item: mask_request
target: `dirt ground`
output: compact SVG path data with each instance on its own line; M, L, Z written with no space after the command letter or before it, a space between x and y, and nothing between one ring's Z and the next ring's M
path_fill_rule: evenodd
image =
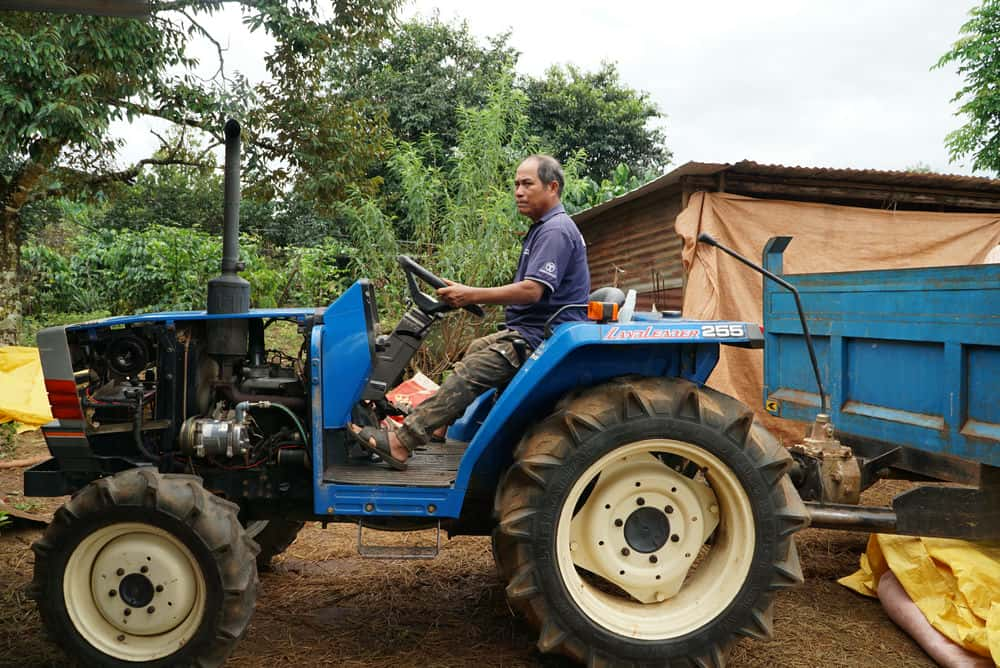
M338 666L347 668L424 667L563 667L571 664L536 652L534 632L509 609L493 565L487 538L460 537L443 543L440 555L432 561L389 561L360 559L356 553L356 527L341 525L324 529L309 523L286 553L277 559L274 572L262 574L260 592L251 628L226 665L239 668ZM742 640L731 654L731 667L853 667L886 666L931 667L935 665L910 638L896 628L875 600L864 598L835 583L835 579L854 571L868 536L862 534L809 529L797 536L806 584L777 596L775 619L776 637L770 642ZM42 534L41 528L5 528L0 533L0 667L61 667L69 664L65 654L45 635L33 602L25 596L34 565L30 544ZM7 505L42 515L51 514L62 500L22 498L21 469L0 469L0 497ZM29 433L19 439L17 458L46 452L39 436ZM399 534L366 534L366 541L398 541ZM434 539L425 532L407 538L425 543ZM868 493L885 497L885 489Z

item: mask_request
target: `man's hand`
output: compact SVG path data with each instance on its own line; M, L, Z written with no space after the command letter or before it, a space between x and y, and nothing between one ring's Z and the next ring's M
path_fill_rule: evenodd
M476 303L472 295L477 289L465 285L459 284L447 279L443 279L448 287L438 288L436 292L439 298L449 305L455 308L459 308Z
M544 294L544 289L541 284L531 280L523 280L517 283L493 288L486 288L466 286L443 278L447 286L436 290L437 296L451 307L460 308L474 304L495 304L499 305L522 304L530 304L539 301Z

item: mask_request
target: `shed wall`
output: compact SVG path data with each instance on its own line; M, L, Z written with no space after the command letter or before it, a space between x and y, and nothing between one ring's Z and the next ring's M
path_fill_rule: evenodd
M615 277L617 272L617 286L624 290L634 289L638 292L637 308L648 311L654 303L658 310L680 310L683 294L683 269L681 261L682 240L674 231L674 222L681 209L681 199L679 189L654 194L623 205L605 215L579 225L587 244L592 289L616 284Z

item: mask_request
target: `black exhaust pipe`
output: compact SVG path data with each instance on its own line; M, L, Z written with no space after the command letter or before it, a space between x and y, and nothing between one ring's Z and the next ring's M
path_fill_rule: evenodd
M219 315L248 313L250 305L250 284L237 274L245 267L239 260L240 156L240 127L237 121L230 119L225 126L225 185L223 251L220 276L208 281L207 314ZM218 359L222 368L222 379L229 379L233 363L247 355L248 322L245 318L212 319L208 323L207 352Z

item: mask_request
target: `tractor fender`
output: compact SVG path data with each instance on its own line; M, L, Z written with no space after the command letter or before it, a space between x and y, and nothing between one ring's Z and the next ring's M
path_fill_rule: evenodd
M562 325L532 353L509 384L493 401L492 390L477 399L449 432L449 437L470 442L456 477L455 488L490 489L511 461L511 453L529 426L549 414L557 401L571 390L592 386L623 375L684 378L702 386L718 362L720 344L758 348L761 338L758 326L752 323L663 320L655 322L607 323L574 322Z

